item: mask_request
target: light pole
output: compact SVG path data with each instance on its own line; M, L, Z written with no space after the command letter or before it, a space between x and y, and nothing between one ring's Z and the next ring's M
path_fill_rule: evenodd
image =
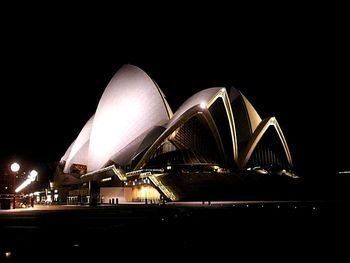
M20 168L20 166L17 162L13 162L15 163L12 163L10 167L12 172L14 173L13 176L13 183L12 187L13 195L13 209L15 209L15 182L16 176Z
M32 170L30 173L30 177L31 183L35 183L33 182L37 179L38 173L36 170ZM34 207L34 194L33 194L30 199L31 207ZM31 192L33 192L33 186L31 186Z

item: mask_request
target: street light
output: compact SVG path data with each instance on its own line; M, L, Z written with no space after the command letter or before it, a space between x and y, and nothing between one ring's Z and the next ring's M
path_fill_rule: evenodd
M20 168L20 165L16 162L15 162L11 164L11 168L10 166L12 172L18 172Z
M35 181L38 175L38 172L36 170L32 170L29 174L26 180L15 189L15 193L21 192L22 190L28 186L33 182ZM31 205L33 208L34 204L34 198L31 192L31 197L30 202L31 200ZM31 185L30 190L32 191L33 187Z
M10 168L13 173L14 173L13 178L13 184L12 188L13 192L13 209L15 209L15 181L17 173L20 169L20 165L16 162L15 162L11 164Z
M32 182L35 181L36 177L37 177L38 173L36 170L32 170L30 173L30 179Z

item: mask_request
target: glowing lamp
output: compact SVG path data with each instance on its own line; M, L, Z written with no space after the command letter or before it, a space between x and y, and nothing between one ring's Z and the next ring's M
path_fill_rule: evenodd
M11 164L11 168L10 166L12 172L18 172L20 168L20 165L17 163L15 162Z

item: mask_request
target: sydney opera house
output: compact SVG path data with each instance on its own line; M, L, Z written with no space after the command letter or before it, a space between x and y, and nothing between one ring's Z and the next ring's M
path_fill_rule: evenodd
M291 156L285 137L276 119L272 117L262 119L248 100L240 91L234 88L214 87L203 90L191 96L174 112L169 105L164 94L158 85L141 69L132 65L125 65L112 77L99 102L95 113L87 122L61 159L55 174L55 184L68 202L87 202L112 203L134 201L158 202L162 199L170 201L187 200L216 200L229 199L236 183L242 178L250 176L265 176L274 175L294 177Z

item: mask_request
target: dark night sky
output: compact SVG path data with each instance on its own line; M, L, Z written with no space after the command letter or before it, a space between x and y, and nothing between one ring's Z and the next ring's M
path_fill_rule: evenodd
M284 132L293 157L297 173L315 177L322 176L334 170L350 169L346 153L349 146L347 122L348 108L347 89L349 85L348 75L349 45L347 38L346 18L336 10L329 10L325 7L321 10L310 9L302 11L298 9L288 12L262 14L258 12L237 17L237 12L228 13L224 11L194 15L189 12L172 14L157 12L159 16L150 21L153 14L145 15L137 19L120 17L122 9L112 16L105 14L110 19L100 19L91 13L79 16L63 13L21 17L20 21L13 17L2 20L1 83L2 140L0 151L2 162L16 159L29 163L40 164L58 161L97 107L98 101L110 79L123 64L130 63L140 67L160 85L174 111L187 98L199 90L215 86L236 87L250 100L262 117L276 116Z

